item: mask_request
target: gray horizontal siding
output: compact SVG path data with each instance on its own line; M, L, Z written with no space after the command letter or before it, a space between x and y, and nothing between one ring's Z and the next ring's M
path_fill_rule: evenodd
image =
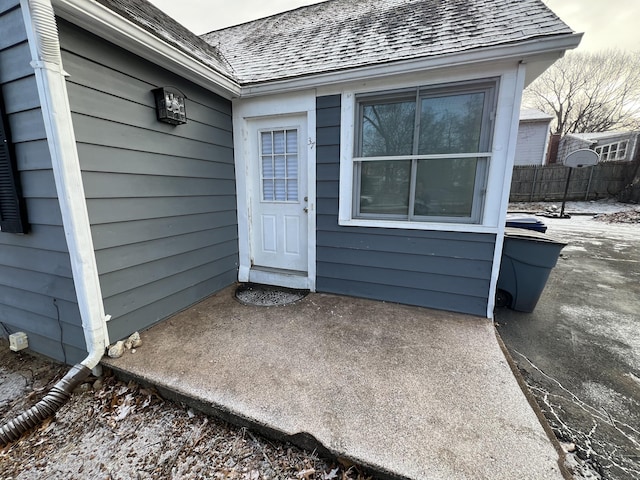
M207 248L215 248L212 253L215 258L221 250L227 251L227 255L232 255L234 251L229 251L229 247L234 244L234 240L227 239L234 234L235 226L230 226L208 230L204 230L162 238L115 246L111 248L99 250L97 254L98 263L106 266L101 270L103 274L125 270L136 265L143 265L149 262L161 261L168 257L176 257L189 252L201 251ZM110 256L109 261L103 261L103 256Z
M340 127L340 95L317 98L317 291L383 300L485 316L486 312L495 239L494 235L473 233L350 227L338 226Z
M54 299L61 299L72 302L76 300L73 281L71 278L66 278L62 276L56 276L49 273L12 267L4 265L2 268L2 281L1 285L27 292L36 292L51 297L51 302ZM15 303L20 305L20 301L16 299ZM16 319L12 322L19 322L21 319ZM11 319L4 320L11 322Z
M207 273L204 276L209 278L199 283L192 284L187 288L181 291L177 291L164 297L156 297L155 301L147 304L136 310L132 310L124 314L119 317L119 322L111 324L109 328L110 334L113 338L122 338L128 335L129 329L128 324L137 322L140 316L156 322L163 320L166 316L166 312L175 309L176 304L185 304L190 305L209 295L213 292L219 291L237 279L237 273L224 272L219 275L212 277ZM108 299L105 303L105 308L109 310L113 304L117 304L121 302L122 298ZM157 293L156 289L151 291Z
M0 35L0 50L6 49L26 40L27 38L22 16L22 13L19 5L19 1L11 0L3 1L0 7L0 15L2 15L1 26L2 24L2 35Z
M127 245L131 245L152 240L177 236L184 236L191 233L205 231L226 227L231 227L223 230L226 239L232 239L237 236L236 218L233 213L228 212L219 212L158 218L96 225L92 228L94 239L94 246L97 251ZM106 270L108 265L103 265ZM159 252L160 257L163 252Z
M27 247L4 245L0 252L0 264L29 271L50 274L65 278L72 278L71 268L67 252L55 252L48 250L41 249L37 250Z
M37 92L37 88L36 81L34 76L29 76L5 83L3 86L3 96L7 109L7 114L17 113L23 111L38 109L40 108L40 101Z
M37 141L22 142L15 145L17 161L22 171L39 170L51 170L51 161L47 142L42 139L35 140Z
M108 329L112 340L129 335L132 331L144 329L232 283L237 279L238 247L231 108L229 102L165 70L100 39L64 21L59 22L64 68L69 73L68 89L100 279L106 312L112 316ZM152 89L167 85L176 87L186 95L187 125L173 126L157 121Z
M222 113L188 101L187 112L190 122L189 128L180 128L164 123L158 122L155 115L155 109L153 101L153 95L149 89L141 97L134 101L114 96L111 92L104 92L71 82L76 82L80 79L74 76L68 85L69 96L74 98L78 107L74 109L74 113L87 117L95 118L142 129L149 130L152 137L160 135L169 135L176 141L181 138L225 146L231 148L233 143L229 124L221 119ZM68 54L64 56L66 66L72 68L79 62L84 61L78 57ZM91 81L93 87L96 76ZM137 103L141 101L146 101L146 103Z
M135 150L125 150L120 142L118 146L87 144L78 145L79 154L83 159L83 166L86 171L97 172L137 174L148 175L147 166L151 161L165 176L176 177L191 175L200 178L227 178L234 175L234 165L230 163L231 151L227 148L215 146L210 147L205 151L209 156L213 152L223 160L219 161L208 159L186 158L183 151L177 151L182 156L170 155L166 150L157 153ZM189 168L185 170L185 163L189 163Z
M37 108L24 111L18 111L8 116L12 134L12 138L13 142L18 143L33 141L39 141L46 138L44 122L40 108ZM29 95L33 93L32 91Z
M30 233L26 235L18 235L2 234L0 231L1 245L13 245L27 247L34 249L45 250L55 252L68 252L64 231L61 226L42 225L32 223ZM47 201L48 207L51 202Z
M10 316L19 315L28 321L28 325L38 325L37 329L27 327L20 331L25 331L28 335L29 343L31 343L31 334L35 334L42 338L47 338L57 343L55 350L59 351L62 356L64 355L60 348L60 343L65 344L74 343L77 337L83 338L83 332L81 324L79 321L79 314L70 315L66 315L60 305L64 302L59 301L54 304L52 302L47 305L51 306L43 316L28 310L9 307L5 305L0 306L0 314ZM56 304L60 312L60 317L58 321L57 317ZM77 311L77 306L73 305L73 310ZM42 302L45 299L39 298L38 300Z
M201 214L217 212L228 212L236 208L236 200L235 195L223 195L217 196L215 205L212 205L210 196L203 195L201 196L194 195L186 197L172 197L160 198L148 197L136 198L136 202L132 202L127 198L119 198L113 199L107 204L99 199L88 198L87 203L91 218L97 224L132 221L145 217L148 219Z
M6 50L2 50L2 55L0 55L0 83L6 84L8 82L21 78L33 75L33 69L29 62L24 61L25 57L30 59L30 50L26 38L22 43L18 43L7 48ZM7 20L3 19L0 22L4 22Z
M71 270L70 260L62 223L34 72L30 64L31 56L18 0L0 0L0 84L8 115L31 229L29 234L19 235L0 232L0 321L4 327L0 331L12 333L22 331L27 334L30 349L59 360L75 363L87 355Z

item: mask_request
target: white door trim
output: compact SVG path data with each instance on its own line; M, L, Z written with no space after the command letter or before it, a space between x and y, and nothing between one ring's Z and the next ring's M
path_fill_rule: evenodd
M239 269L238 280L243 283L248 281L295 288L301 288L315 291L316 275L316 99L315 90L281 95L248 99L237 99L233 103L234 155L235 160L239 246ZM302 143L306 148L307 162L308 225L307 230L308 243L307 268L306 277L299 274L272 271L252 268L250 238L251 201L250 160L251 142L256 140L250 135L250 121L255 119L297 114L306 116L307 132L300 132Z

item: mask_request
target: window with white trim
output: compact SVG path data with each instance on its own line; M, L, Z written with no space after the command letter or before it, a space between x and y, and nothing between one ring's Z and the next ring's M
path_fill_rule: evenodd
M434 88L425 87L379 94L357 95L357 127L354 157L353 218L421 222L481 223L492 136L496 81L483 82Z
M627 153L628 145L628 140L624 140L618 142L597 146L595 148L596 153L600 156L600 160L605 161L621 160L625 158Z

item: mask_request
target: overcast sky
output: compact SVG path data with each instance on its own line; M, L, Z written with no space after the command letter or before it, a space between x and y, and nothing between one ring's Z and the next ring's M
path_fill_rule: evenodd
M617 47L622 49L640 51L640 0L542 0L576 32L585 32L578 51L591 51ZM252 20L299 7L319 2L315 0L179 0L150 0L154 4L188 28L198 34Z

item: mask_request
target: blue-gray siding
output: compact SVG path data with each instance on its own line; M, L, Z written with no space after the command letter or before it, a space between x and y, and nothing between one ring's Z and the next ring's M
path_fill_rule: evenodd
M27 236L0 232L0 332L0 336L21 331L27 332L30 349L59 360L75 363L87 355L71 271L70 261L62 224L37 88L19 0L0 0L0 84L7 111L18 163L22 188L26 201L31 230Z
M317 291L342 294L486 316L487 304L495 239L495 235L491 234L351 227L338 226L340 126L340 96L317 97Z
M109 330L112 341L149 326L233 283L237 278L238 248L231 109L230 102L148 62L98 38L64 21L59 21L64 68L70 75L67 82L106 314L112 315ZM175 126L157 122L152 90L161 86L175 86L186 95L188 124Z

